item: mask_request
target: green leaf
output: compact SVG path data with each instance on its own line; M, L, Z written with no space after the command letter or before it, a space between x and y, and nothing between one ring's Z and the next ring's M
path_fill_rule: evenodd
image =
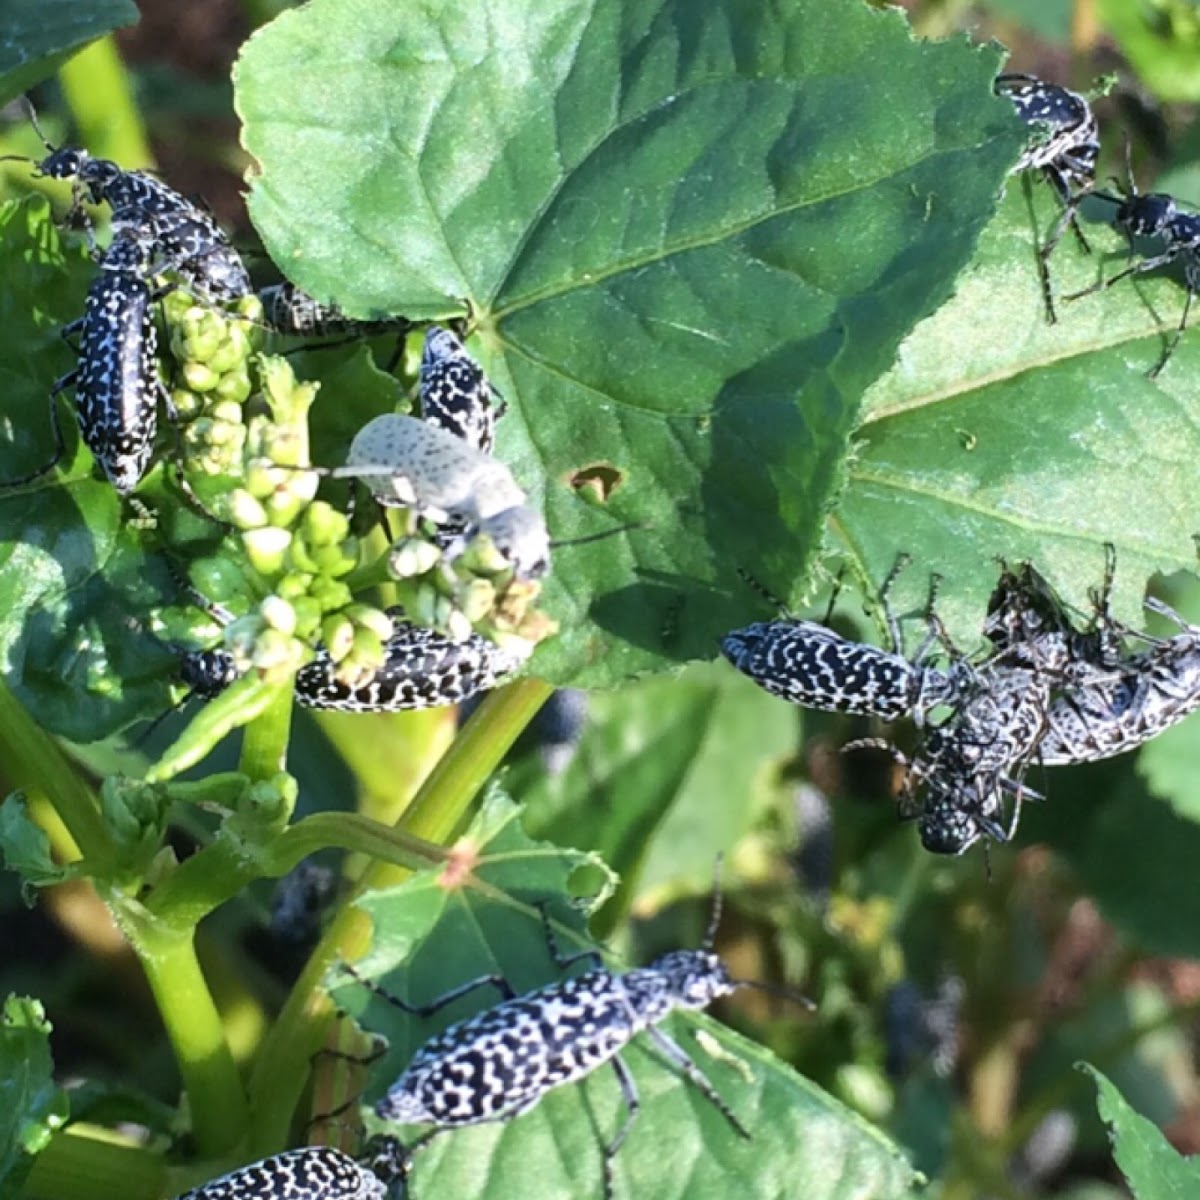
M67 1095L54 1083L48 1036L50 1029L41 1003L35 999L9 995L5 1001L0 1024L0 1192L13 1196L28 1172L34 1158L45 1146L53 1132L62 1126L68 1115Z
M1193 0L1099 0L1098 9L1099 20L1116 41L1142 84L1153 92L1157 99L1167 101L1195 101L1200 98L1200 16Z
M636 1043L625 1053L641 1098L641 1110L615 1164L618 1194L677 1200L722 1195L761 1197L800 1194L812 1200L859 1194L881 1200L908 1195L917 1178L897 1150L867 1124L755 1045L708 1018L689 1016L667 1023L754 1135L749 1143L736 1137L720 1115L663 1061ZM457 866L474 865L460 886L452 880L457 863L362 900L375 928L372 952L356 968L414 1003L428 1003L446 990L486 972L502 973L520 994L562 976L549 955L534 904L548 902L566 953L583 944L581 913L567 904L565 892L572 869L586 859L577 853L531 842L519 831L512 806L495 801L485 821L458 846ZM595 1077L553 1091L529 1111L508 1121L447 1132L417 1155L412 1191L475 1200L504 1197L596 1197L601 1187L601 1142L619 1127L625 1113L612 1073L601 1071ZM455 1021L494 1003L494 991L484 987L425 1020L412 1019L352 982L336 989L337 1002L389 1039L388 1053L374 1068L366 1100L374 1102L428 1037ZM378 1124L368 1108L365 1120Z
M44 830L30 819L22 793L13 793L0 804L0 850L5 866L21 876L23 893L28 903L31 897L30 889L62 882L72 872L54 862L51 852L49 839Z
M1193 1194L1192 1189L1200 1186L1200 1157L1183 1158L1169 1144L1160 1129L1131 1109L1114 1085L1097 1069L1085 1063L1080 1067L1094 1077L1098 1090L1098 1107L1101 1117L1110 1125L1115 1159L1137 1200L1173 1200Z
M915 554L919 567L906 573L894 597L898 610L923 601L931 570L946 577L937 611L966 649L974 648L996 574L993 556L1032 560L1069 602L1088 612L1088 591L1101 581L1106 541L1117 547L1116 613L1139 629L1145 578L1154 571L1193 567L1195 464L1200 458L1200 338L1189 332L1158 379L1147 378L1182 311L1184 293L1177 280L1161 273L1071 302L1060 299L1058 325L1046 324L1036 274L1032 223L1023 185L1015 179L953 301L915 330L902 347L895 367L869 391L859 445L834 521L835 533L859 568L871 579L881 580L901 549ZM1068 233L1050 263L1059 296L1086 288L1125 264L1124 244L1114 231L1094 220L1085 227L1095 253L1083 256ZM1034 185L1036 220L1044 232L1060 210L1048 187ZM1091 215L1106 218L1112 209L1096 200Z
M133 0L5 0L4 35L0 42L0 106L5 104L55 72L63 62L90 42L120 27L136 24L140 16Z
M563 631L540 649L531 670L555 680L604 686L671 661L712 657L717 637L744 620L751 598L734 572L740 564L787 593L809 574L842 470L863 389L890 364L900 336L944 299L973 245L1022 137L1012 111L989 94L999 55L961 42L915 43L899 13L874 11L855 0L713 0L499 0L383 5L363 0L318 0L282 16L246 43L235 76L245 144L258 163L249 208L272 256L302 287L359 315L400 310L415 318L445 316L469 304L479 333L471 345L511 406L498 431L498 449L560 540L635 520L649 527L585 549L559 548L545 600ZM586 500L571 482L598 465L616 484L606 502ZM664 640L663 623L675 612L679 635Z
M797 745L797 709L768 694L724 663L693 666L676 678L650 680L590 698L588 723L567 769L556 777L545 773L520 793L526 826L533 835L599 853L622 877L623 894L681 884L707 891L717 853L733 846L752 824L766 796L769 771Z

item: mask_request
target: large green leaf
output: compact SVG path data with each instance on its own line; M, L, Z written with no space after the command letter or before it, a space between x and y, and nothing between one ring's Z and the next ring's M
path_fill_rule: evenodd
M92 41L119 27L135 24L140 16L133 0L5 0L3 16L3 35L0 39L0 105L4 104L55 72L66 59Z
M473 346L511 406L498 432L499 451L562 539L634 519L650 527L593 547L558 550L546 602L563 631L540 650L532 670L559 680L603 685L670 660L713 656L717 636L744 620L750 598L734 571L743 564L789 593L811 568L865 387L889 365L900 336L944 299L972 247L1022 135L1010 109L989 95L998 53L961 42L914 43L900 13L875 11L856 0L718 0L473 0L384 5L365 0L318 0L279 18L246 44L235 77L246 146L258 161L250 211L273 257L302 286L358 315L397 310L432 318L470 307L479 329ZM601 464L615 488L602 510L571 488L580 470ZM662 636L668 614L677 613L678 637Z
M1173 1200L1195 1194L1191 1189L1200 1187L1200 1157L1183 1158L1170 1146L1160 1129L1133 1110L1114 1086L1102 1073L1089 1065L1082 1065L1096 1080L1098 1091L1098 1108L1101 1116L1110 1125L1115 1159L1137 1200Z
M670 1021L668 1029L685 1044L754 1136L746 1143L735 1136L719 1114L664 1062L635 1043L626 1053L642 1102L636 1122L616 1161L617 1195L678 1200L726 1195L886 1200L907 1195L916 1178L899 1153L872 1128L763 1050L704 1016ZM488 972L500 972L522 993L560 976L548 953L535 903L548 902L568 952L584 943L580 910L568 907L564 894L569 874L583 856L527 840L515 823L515 810L495 801L458 851L475 855L473 875L455 881L450 872L427 873L362 901L374 924L373 949L359 969L413 1003L426 1003L451 987ZM610 1071L551 1092L531 1110L506 1122L445 1132L417 1156L412 1191L456 1197L462 1200L507 1197L592 1199L600 1193L601 1140L611 1136L624 1117L620 1095ZM335 991L338 1003L388 1039L388 1053L374 1069L366 1100L375 1101L429 1035L494 1002L494 992L484 987L427 1020L409 1018L351 981ZM698 1049L693 1035L702 1032L715 1038L716 1051ZM368 1108L367 1123L379 1124Z
M764 794L769 769L795 748L798 732L797 709L764 692L751 681L722 663L695 665L676 678L652 679L591 698L587 727L567 769L559 775L545 774L521 792L527 826L534 835L597 852L623 877L622 890L636 888L639 893L682 882L702 890L710 884L716 855L736 843L752 824Z
M37 1000L10 995L5 1001L0 1019L0 1195L13 1196L28 1171L34 1157L43 1149L51 1134L65 1122L68 1114L68 1102L65 1093L54 1084L48 1037L50 1028L41 1005Z
M1059 324L1046 324L1037 283L1030 212L1021 182L1012 181L1000 212L981 239L978 253L951 303L918 327L901 347L896 366L868 392L859 445L833 524L836 536L869 577L881 580L900 550L912 551L919 564L898 587L898 604L919 603L931 570L945 575L939 611L955 635L973 647L998 570L991 557L1030 558L1069 601L1087 610L1088 590L1101 582L1106 541L1118 550L1115 610L1131 624L1142 627L1141 596L1149 573L1194 566L1196 464L1200 459L1200 339L1189 333L1157 380L1146 377L1182 310L1184 292L1176 279L1162 273L1071 302L1059 300ZM1112 229L1094 220L1085 227L1096 253L1085 257L1067 235L1050 263L1059 293L1079 291L1124 265L1124 243ZM1048 187L1034 187L1036 219L1044 231L1059 211ZM1113 210L1097 200L1089 213L1106 218Z

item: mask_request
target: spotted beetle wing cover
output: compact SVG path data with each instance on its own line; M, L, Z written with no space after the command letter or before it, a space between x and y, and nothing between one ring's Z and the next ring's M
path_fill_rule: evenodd
M475 0L427 9L357 0L322 0L284 13L245 45L235 76L244 143L258 165L248 202L274 261L291 264L298 286L358 317L399 310L414 318L450 318L468 308L479 330L467 345L510 406L496 428L496 448L559 541L638 522L611 540L555 549L544 601L561 632L540 646L529 670L556 682L595 687L712 654L720 635L746 622L754 606L735 572L742 565L786 598L798 597L820 552L826 516L841 486L863 389L890 364L900 337L948 296L1024 139L1012 106L990 95L998 53L959 42L919 43L898 11L877 11L857 0L791 0L769 5L681 0ZM660 631L683 597L679 638L665 644ZM611 480L602 499L588 480Z
M707 1018L668 1021L664 1028L688 1051L754 1137L744 1143L667 1063L636 1041L623 1053L640 1095L641 1109L614 1165L617 1194L636 1194L640 1200L694 1200L728 1193L760 1200L794 1194L824 1200L855 1194L885 1200L909 1195L916 1178L903 1157L858 1118L763 1050ZM567 900L568 881L589 857L530 840L519 827L514 806L496 794L446 866L361 902L373 922L372 949L357 966L372 979L413 1003L427 1003L449 987L493 970L506 976L520 995L564 977L549 955L535 904L547 904L562 954L589 947L581 911ZM625 1113L612 1069L605 1065L581 1083L566 1083L508 1121L476 1125L435 1140L417 1155L411 1185L413 1194L445 1194L472 1200L494 1200L519 1194L532 1200L595 1200L601 1190L600 1137L610 1137ZM485 986L429 1018L411 1018L334 973L334 999L367 1028L388 1037L387 1055L372 1069L363 1116L372 1129L379 1124L370 1107L432 1035L497 1003L497 993ZM716 1037L722 1056L707 1055L691 1035L699 1029ZM568 973L581 975L590 965L580 962ZM609 958L605 967L620 972L624 965ZM425 1126L402 1127L415 1135Z

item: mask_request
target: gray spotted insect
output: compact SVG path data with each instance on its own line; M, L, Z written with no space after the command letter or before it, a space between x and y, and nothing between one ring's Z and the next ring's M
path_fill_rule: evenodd
M57 416L56 401L59 393L73 386L79 434L118 493L128 495L144 476L153 453L160 400L171 415L175 411L157 375L157 335L152 311L155 295L147 276L147 249L141 241L128 238L115 241L99 262L101 269L88 289L84 317L63 329L64 337L79 333L78 367L57 381L50 392L50 416L55 445L53 457L37 470L3 483L3 488L23 486L52 471L65 454L65 442Z
M463 532L445 552L451 561L476 535L489 535L498 552L511 564L517 579L535 579L545 574L550 562L550 543L545 520L530 504L506 465L444 429L414 417L386 413L370 421L353 438L345 467L325 469L330 476L361 479L381 506L407 508L417 516L438 524L461 523Z
M767 988L766 984L732 978L712 948L721 908L719 891L701 949L670 952L644 968L618 973L604 967L598 952L592 949L564 955L559 949L544 908L540 909L550 955L561 970L585 961L592 965L588 972L516 996L502 975L487 975L465 983L425 1005L410 1005L346 966L347 971L374 994L412 1016L427 1017L474 990L489 986L503 997L499 1003L452 1025L423 1044L374 1108L378 1117L390 1122L434 1125L417 1146L445 1130L513 1118L533 1108L549 1091L584 1078L603 1065L611 1062L627 1112L622 1126L603 1147L603 1194L607 1200L613 1195L613 1162L633 1126L640 1104L634 1079L619 1053L640 1034L717 1109L738 1137L751 1136L694 1061L659 1025L675 1010L698 1011L743 986Z
M1151 643L1146 649L1127 657L1118 670L1090 683L1065 690L1049 708L1047 731L1039 747L1041 761L1048 766L1097 761L1137 748L1200 708L1200 626L1192 625L1159 599L1147 598L1146 607L1178 625L1180 632L1164 640L1140 633L1135 636Z
M70 216L80 212L84 202L110 205L114 240L133 239L142 242L157 271L173 271L203 300L232 300L251 293L250 277L236 250L208 210L144 171L124 170L111 160L92 157L84 148L54 147L41 131L31 104L26 101L27 116L48 153L36 166L43 177L74 181L74 199Z
M727 634L721 641L722 654L738 669L767 691L794 703L819 710L871 716L890 722L910 715L920 723L931 710L952 701L962 690L969 671L964 659L957 658L948 672L926 664L938 644L945 644L945 636L933 613L932 594L927 612L929 633L912 660L903 656L899 624L886 604L889 590L908 559L902 555L881 586L880 597L892 646L890 650L845 639L822 623L788 618L754 624Z
M386 610L393 621L393 634L385 645L386 663L366 681L352 686L337 680L333 662L325 649L318 649L316 659L301 668L296 677L296 700L303 707L356 712L392 712L454 705L494 687L522 665L532 647L521 651L503 648L475 633L459 642L435 630L412 624L404 617L403 610L397 607Z
M409 1172L409 1155L399 1139L387 1137L371 1140L361 1161L331 1146L311 1146L285 1151L240 1168L181 1195L176 1200L387 1200L392 1183L403 1183Z
M1097 121L1086 99L1073 91L1026 74L1011 73L998 76L994 84L995 94L1009 98L1022 121L1037 131L1013 169L1013 173L1039 169L1050 183L1063 204L1063 211L1050 234L1038 248L1039 273L1048 322L1055 323L1056 317L1048 269L1048 260L1068 227L1072 228L1082 247L1089 250L1077 220L1080 204L1095 187L1095 174L1100 145Z

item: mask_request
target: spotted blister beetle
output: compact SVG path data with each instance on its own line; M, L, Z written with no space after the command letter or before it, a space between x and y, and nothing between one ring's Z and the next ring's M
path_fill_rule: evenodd
M309 1146L282 1152L243 1167L182 1194L177 1200L387 1200L391 1185L405 1181L410 1169L409 1155L399 1139L384 1137L369 1142L362 1159L358 1160L331 1146Z
M926 607L927 635L911 660L904 656L899 624L888 604L889 591L909 559L901 554L883 582L878 594L891 644L890 650L844 638L824 624L790 617L756 623L725 635L720 642L723 655L738 669L765 690L791 702L819 710L875 717L890 722L908 716L921 724L933 709L955 701L969 681L972 670L964 657L955 653L947 671L928 664L937 650L949 648L949 639L933 610L938 579L935 575Z
M483 370L466 351L460 340L451 331L433 325L426 332L419 374L419 400L422 419L458 437L476 450L489 455L493 450L495 422L505 412L505 406L491 385Z
M1164 267L1178 260L1182 263L1185 285L1185 302L1179 323L1148 375L1152 378L1158 375L1172 356L1185 330L1194 298L1200 291L1200 214L1184 211L1176 199L1165 193L1138 193L1130 170L1127 195L1114 196L1098 191L1097 196L1117 205L1113 223L1126 237L1132 256L1135 238L1159 238L1164 248L1158 253L1142 259L1118 273L1068 297L1073 300L1110 287L1122 280Z
M199 298L214 301L238 299L251 293L251 281L240 256L209 211L147 172L123 169L110 160L95 158L82 148L54 147L42 133L30 104L27 115L48 153L36 167L41 176L74 182L73 214L80 211L84 202L110 205L114 240L134 239L144 243L157 271L173 271Z
M560 950L544 906L538 906L551 958L561 971L583 961L591 965L586 972L516 996L504 976L494 973L464 983L425 1005L410 1004L346 966L346 972L377 996L410 1015L427 1017L475 990L489 986L502 996L500 1002L452 1025L423 1044L374 1108L382 1121L433 1126L414 1146L424 1144L445 1130L514 1118L534 1107L551 1090L583 1079L599 1067L611 1063L627 1113L617 1133L603 1145L603 1196L612 1197L614 1160L633 1127L639 1108L638 1088L620 1053L640 1035L718 1110L738 1138L749 1139L750 1133L682 1046L659 1027L675 1011L698 1011L742 987L767 987L754 981L734 979L712 948L722 907L718 890L702 948L668 953L643 968L618 973L605 967L595 948L564 955Z
M54 383L50 395L50 416L55 445L53 457L35 471L3 483L4 488L29 484L54 469L66 451L56 406L58 394L73 386L77 420L81 437L119 494L130 493L144 476L154 451L159 401L172 413L171 402L157 375L157 334L152 310L155 295L148 277L148 249L140 239L124 238L114 242L100 260L100 269L88 290L83 318L63 328L64 337L79 336L77 368Z
M533 648L527 643L514 643L521 648L501 647L476 633L459 642L438 631L410 623L399 606L386 610L393 621L393 633L385 645L385 663L367 679L349 685L336 678L336 666L325 649L319 649L314 660L301 668L296 677L296 700L303 707L354 712L392 712L455 705L494 687L521 666Z
M1087 99L1068 89L1025 74L1011 73L998 76L994 84L996 94L1009 98L1021 120L1036 132L1013 168L1013 173L1036 169L1042 172L1062 202L1063 210L1050 234L1038 248L1038 267L1047 319L1051 324L1057 320L1048 266L1048 260L1068 227L1072 228L1084 250L1089 249L1078 223L1078 211L1085 197L1094 189L1096 166L1100 148L1097 122Z

